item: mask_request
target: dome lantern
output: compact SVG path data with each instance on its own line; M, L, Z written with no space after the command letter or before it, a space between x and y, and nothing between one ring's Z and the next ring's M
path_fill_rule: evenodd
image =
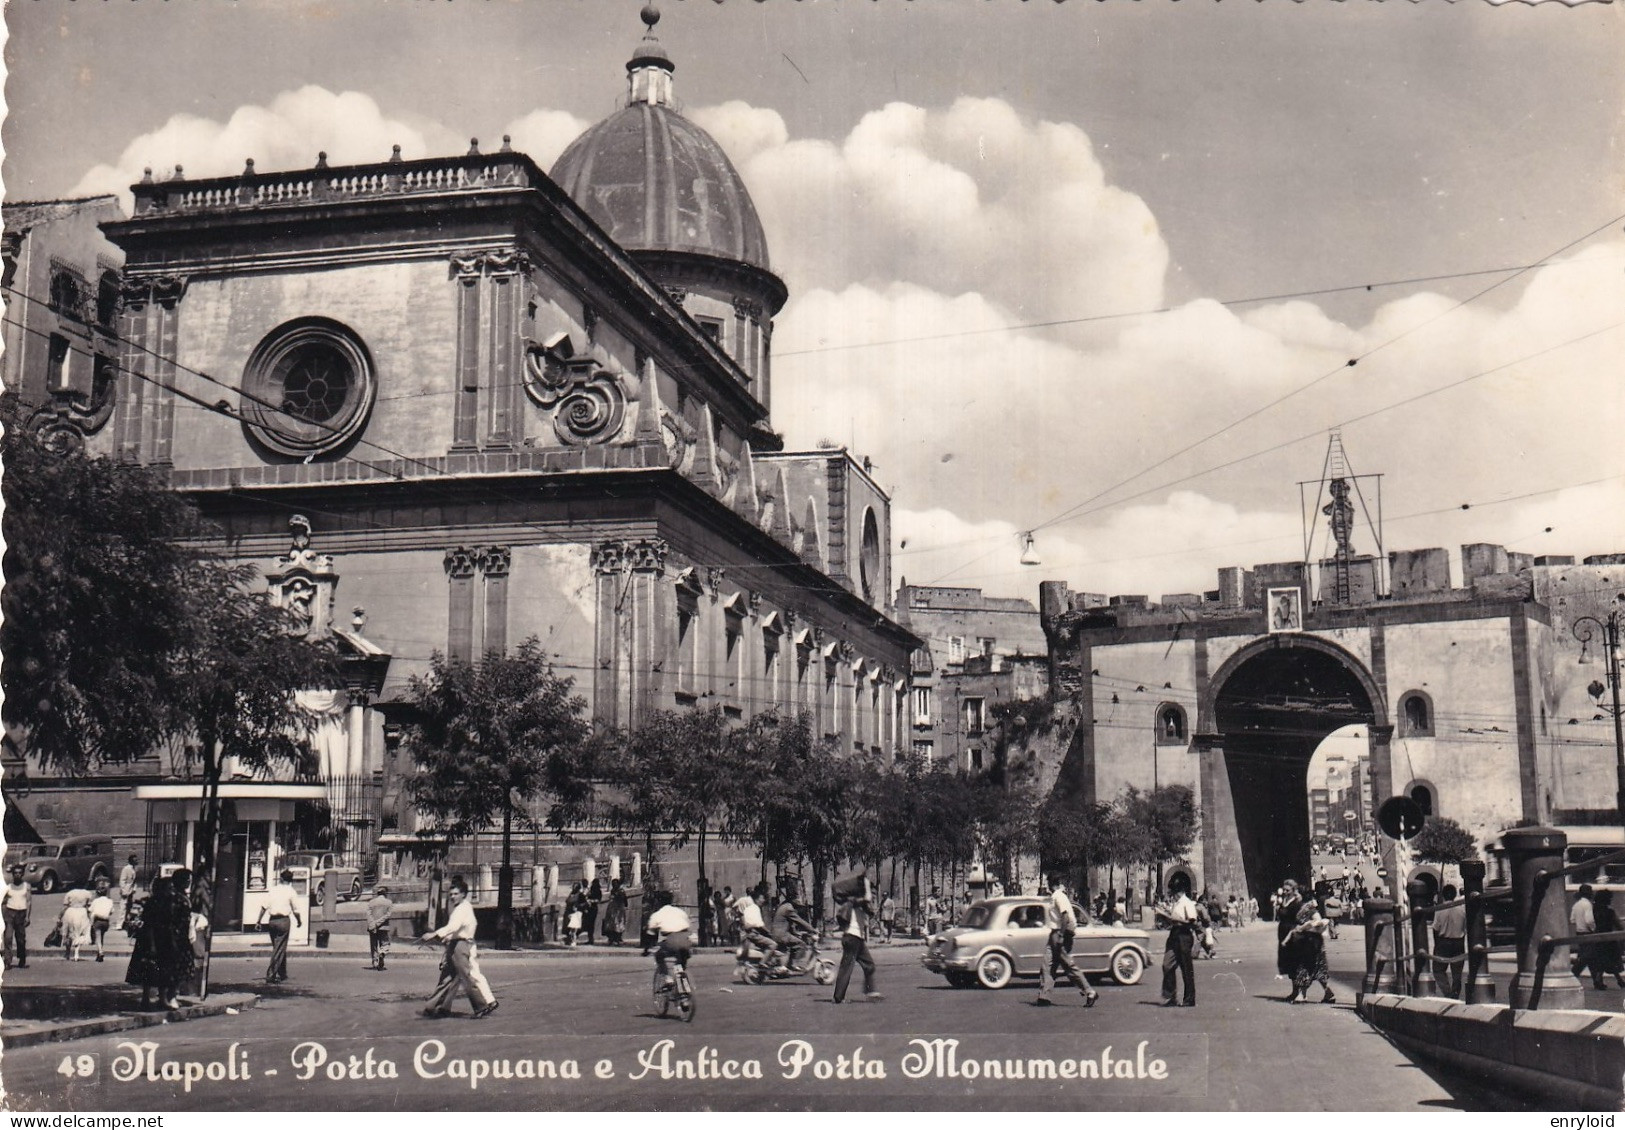
M641 10L640 17L648 30L627 64L629 83L629 101L633 103L643 102L653 105L669 105L672 101L674 64L654 33L654 28L660 18L660 13L653 3L648 3Z

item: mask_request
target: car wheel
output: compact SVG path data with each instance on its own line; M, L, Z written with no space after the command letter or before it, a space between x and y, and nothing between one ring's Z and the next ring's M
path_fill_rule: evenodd
M92 869L88 880L93 888L99 881L106 879L110 880L110 876L108 870L98 863Z
M317 882L313 892L313 901L317 903L324 903L325 887L325 880Z
M1013 974L1013 967L1009 957L1000 952L990 952L980 958L976 966L976 979L984 987L990 989L1001 989L1009 983Z
M1111 959L1111 975L1118 984L1127 986L1137 984L1142 977L1145 967L1145 961L1137 950L1126 947L1115 952Z
M358 875L352 882L349 893L349 900L356 901L360 899L362 894L363 888L361 880Z
M47 870L41 878L39 886L40 891L45 894L53 893L57 888L58 884L58 880L55 872Z

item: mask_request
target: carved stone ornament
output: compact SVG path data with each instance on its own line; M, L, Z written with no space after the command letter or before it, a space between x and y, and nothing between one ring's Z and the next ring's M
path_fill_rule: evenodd
M529 267L528 257L524 253L514 249L504 249L488 253L485 257L485 267L490 276L505 277L528 271Z
M711 566L706 569L706 586L714 602L719 598L721 589L725 579L726 571L723 567Z
M448 577L456 579L470 578L474 576L477 569L479 556L478 551L465 547L459 546L450 548L445 553L443 563Z
M488 546L480 550L480 568L487 577L506 577L509 573L511 565L511 548L504 546Z
M168 307L174 306L183 296L187 286L187 276L168 274L152 276L126 277L120 283L121 300L126 308L139 308L153 302Z
M759 592L751 591L748 595L748 604L749 610L752 616L760 616L763 600Z
M330 626L333 600L338 579L332 556L311 549L311 524L304 515L296 514L289 518L290 546L286 553L277 558L273 567L264 574L273 605L288 609L297 616L299 629L306 635L325 633Z
M663 411L661 415L661 429L662 441L665 447L669 466L675 470L681 470L697 440L697 433L694 427L684 418L669 411Z
M593 545L591 552L591 562L596 574L618 574L632 572L662 572L669 546L663 539L650 538L637 540L610 540Z
M463 256L456 255L450 256L450 270L452 278L464 282L474 282L483 274L484 256L477 254Z
M856 654L854 646L849 642L845 640L840 640L836 646L836 654L843 662L852 662Z
M758 319L762 316L763 306L758 302L748 298L735 297L732 304L737 316L744 318Z
M104 371L98 366L94 375L90 394L86 396L75 390L53 390L50 404L43 406L30 414L25 425L48 451L58 455L83 453L87 437L100 431L111 418L116 402L116 382L113 378L111 367Z
M532 400L540 407L554 410L554 432L562 442L575 446L607 442L619 434L625 417L626 395L620 380L591 357L566 357L539 343L526 341L524 387Z

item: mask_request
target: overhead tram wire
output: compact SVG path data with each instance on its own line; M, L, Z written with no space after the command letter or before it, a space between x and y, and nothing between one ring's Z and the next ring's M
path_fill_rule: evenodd
M1167 314L1179 311L1184 306L1165 306L1156 308L1024 323L872 341L849 343L774 352L775 359L936 341L1037 329L1053 328ZM1232 307L1386 288L1512 273L1563 265L1540 261L1530 264L1321 288L1276 294L1227 299L1212 299L1218 306Z
M1389 411L1416 403L1452 389L1458 389L1463 385L1479 380L1515 366L1523 364L1551 353L1555 353L1559 350L1564 350L1572 345L1578 345L1583 341L1588 341L1625 325L1625 319L1610 324L1564 341L1558 341L1557 345L1550 345L1523 356L1506 361L1497 366L1489 367L1457 380L1417 393L1411 397L1405 397L1369 411L1364 411L1358 415L1343 419L1336 424L1341 428L1373 418ZM1316 439L1324 435L1324 429L1316 429L1310 432L1281 441L1277 444L1272 444L1245 455L1239 455L1233 459L1218 463L1189 474L1163 481L1154 486L1149 486L1132 494L1128 494L1096 506L1090 506L1090 503L1110 492L1111 488L1099 494L1095 494L1094 499L1089 499L1074 506L1068 517L1082 517L1086 514L1096 514L1101 511L1108 511L1111 507L1120 506L1126 502L1132 502L1136 499L1146 498L1147 494L1156 494L1173 486L1177 486L1213 473L1248 462L1264 455L1268 455L1296 444ZM928 580L925 584L938 584L939 580L945 580L949 577L956 576L969 567L991 557L994 553L998 553L998 547L966 561L932 580ZM947 548L952 548L953 542L948 545L931 546L931 548L921 548L917 553L939 553ZM1598 480L1590 480L1585 483L1576 483L1572 486L1590 486L1619 477L1616 475L1610 475ZM973 538L973 540L959 541L958 545L974 545L979 541L993 540L993 538ZM1442 507L1439 512L1453 511L1462 507L1456 506ZM1007 571L996 574L977 574L977 576L1007 576ZM1002 541L1010 536L1001 534L997 539ZM1482 502L1481 506L1493 506L1493 502ZM1059 519L1051 519L1048 525L1055 525ZM1536 491L1536 494L1544 494L1550 491ZM1407 517L1420 517L1420 515L1407 515ZM1090 509L1078 509L1087 505ZM1506 499L1507 502L1515 499Z
M1362 354L1292 390L1125 478L1029 529L1029 533L1055 526L1113 492L1246 421L1319 384L1363 360L1488 294L1523 274L1550 265L1548 261L1590 239L1625 219L1622 213L1547 254L1535 263L1512 269L1508 276L1459 301L1433 317L1382 342ZM995 553L995 549L927 583L943 580ZM1114 500L1112 506L1142 495ZM983 539L970 539L958 544L972 544Z
M201 370L195 369L115 332L102 331L107 339L129 346L188 375L196 377L283 416L288 416L332 434L338 431L332 425L298 416L266 399ZM462 476L363 437L355 440L356 446L363 446L423 469L422 477L409 477L379 463L360 460L355 462L372 467L397 482L422 486L445 498L455 499L448 491L434 485L433 480L459 480ZM246 423L243 413L223 400L213 401L181 389L159 378L113 360L114 370L168 391L193 406L240 423ZM768 563L748 563L728 562L721 566L731 573L757 572L777 575L785 566ZM47 339L55 335L8 316L0 320L33 335ZM843 615L846 631L858 627L869 629L880 626L865 617ZM51 309L51 304L13 286L3 293ZM514 524L545 534L556 534L556 528L522 520ZM226 493L259 501L268 500L239 486L230 486ZM521 503L529 500L508 492L492 491L494 497ZM92 352L75 343L68 347L84 356L93 356Z
M1480 502L1463 502L1387 518L1388 525L1412 520L1468 510L1484 509L1561 492L1625 479L1625 472L1564 484ZM1094 566L1177 557L1219 549L1284 541L1293 535L1287 533L1275 536L1189 547L1128 557L1093 559L1083 564ZM973 574L960 579L979 580L1027 573L1028 567L1017 570L1007 569L989 573ZM1511 545L1544 532L1543 530L1505 544Z
M1421 322L1398 333L1325 373L1289 391L1159 460L1054 517L1031 527L1034 531L1051 527L1107 495L1236 427L1337 375L1472 303L1625 220L1624 212L1549 253L1533 264L1521 268Z

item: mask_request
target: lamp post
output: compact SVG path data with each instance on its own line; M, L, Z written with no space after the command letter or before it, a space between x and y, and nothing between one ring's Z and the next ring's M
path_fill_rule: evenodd
M1621 613L1616 607L1603 618L1583 615L1572 622L1571 632L1582 644L1581 663L1586 661L1586 647L1595 635L1593 625L1603 633L1604 654L1607 665L1607 685L1610 692L1616 756L1616 801L1618 817L1625 824L1625 732L1622 728L1622 714L1620 694L1620 667L1621 663L1620 622ZM1601 687L1591 692L1600 697ZM1620 594L1615 603L1625 596Z

